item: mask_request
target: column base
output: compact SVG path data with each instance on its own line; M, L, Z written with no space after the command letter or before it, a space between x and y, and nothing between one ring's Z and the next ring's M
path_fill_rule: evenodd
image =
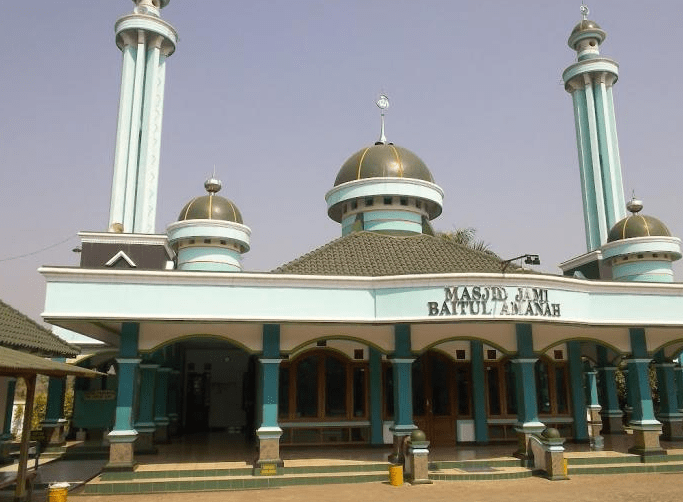
M56 422L43 422L42 429L46 439L46 449L54 448L58 448L66 444L66 428L69 423L65 420L61 419Z
M395 425L389 428L393 435L393 452L388 457L389 462L399 462L403 464L405 463L406 449L406 441L417 427L416 425L412 424L408 425Z
M168 427L168 431L169 437L174 437L180 435L180 427L179 418L178 414L169 414L169 418L170 422Z
M539 434L546 428L544 424L540 422L528 422L517 426L515 430L517 435L517 449L512 455L522 460L527 461L532 459L532 454L529 447L529 438L534 434Z
M10 464L15 460L11 457L11 452L13 444L10 438L7 440L0 440L0 466Z
M611 434L624 434L623 419L623 412L615 413L608 413L602 413L603 432Z
M683 440L683 418L681 419L662 419L662 431L663 439L670 441L678 441Z
M662 432L662 428L661 424L656 425L632 425L634 441L634 446L629 448L628 452L634 454L644 457L656 455L667 455L666 450L663 449L660 444L660 436Z
M281 469L285 463L280 459L279 447L279 443L282 432L282 428L277 427L261 427L256 431L257 439L257 458L254 463L253 475L258 476L269 476L281 474Z
M138 435L136 431L113 431L108 434L107 438L110 442L109 449L109 462L103 468L104 471L112 471L125 472L134 471L137 465L134 453L134 444Z
M154 432L154 442L161 444L166 444L170 443L169 433L168 431L169 427L168 423L162 424L156 422L156 429Z
M134 452L138 454L158 454L158 449L154 443L155 430L148 431L140 430L138 428L138 437L134 444Z

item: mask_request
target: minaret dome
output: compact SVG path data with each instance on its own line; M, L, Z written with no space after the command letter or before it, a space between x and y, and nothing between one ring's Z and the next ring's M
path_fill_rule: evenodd
M601 249L603 260L611 269L612 279L620 281L656 282L673 282L672 262L681 258L680 239L671 236L670 232L666 225L655 217L640 214L644 204L634 196L627 205L627 209L632 213L615 224L609 232L608 242Z
M243 222L241 213L233 202L216 194L221 190L221 181L213 177L205 182L204 186L209 194L194 198L185 205L179 214L178 221L168 226L167 231L169 243L177 254L177 266L178 270L238 272L242 270L241 255L249 250L251 230Z

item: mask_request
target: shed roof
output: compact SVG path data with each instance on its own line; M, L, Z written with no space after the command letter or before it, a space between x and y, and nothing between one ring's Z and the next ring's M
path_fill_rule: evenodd
M0 300L0 346L8 347L13 349L39 353L43 355L66 356L74 356L78 354L79 350L61 339L53 333L40 325L9 305Z

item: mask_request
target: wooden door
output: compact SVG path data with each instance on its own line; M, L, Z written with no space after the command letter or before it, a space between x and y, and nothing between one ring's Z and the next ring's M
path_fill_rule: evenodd
M428 440L435 445L453 445L456 441L457 397L454 364L448 357L434 352L428 352L413 362L413 416L415 425L426 433Z

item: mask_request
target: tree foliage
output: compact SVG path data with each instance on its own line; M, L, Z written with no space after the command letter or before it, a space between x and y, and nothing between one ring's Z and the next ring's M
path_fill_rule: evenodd
M465 228L457 228L451 231L436 232L437 237L466 247L470 249L486 253L496 257L499 256L491 250L489 244L482 240L476 239L476 229L472 227L467 227Z

